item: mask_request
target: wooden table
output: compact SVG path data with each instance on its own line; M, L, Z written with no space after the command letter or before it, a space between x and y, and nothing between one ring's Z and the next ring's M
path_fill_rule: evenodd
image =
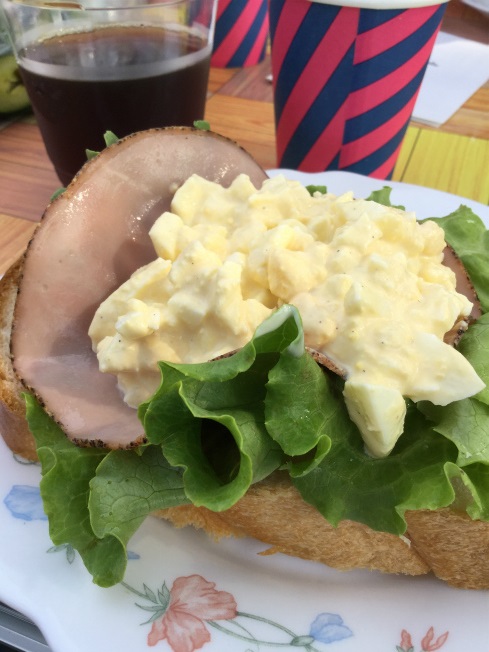
M489 83L474 94L446 124L436 130L412 123L409 127L393 179L444 190L488 204L489 200ZM3 125L0 131L0 274L2 274L24 249L52 194L60 185L44 149L38 128L30 115ZM264 168L276 168L272 87L266 76L270 73L270 62L268 58L259 65L244 69L211 69L206 118L214 130L237 141L250 152ZM487 43L489 39L489 19L457 0L450 0L442 28L446 31Z

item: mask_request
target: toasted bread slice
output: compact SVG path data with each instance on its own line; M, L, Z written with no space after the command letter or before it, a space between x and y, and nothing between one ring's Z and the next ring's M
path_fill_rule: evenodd
M216 513L203 508L184 506L159 511L157 515L170 521L177 527L189 525L202 529L215 538L226 536L251 536L269 545L267 553L280 552L288 555L321 562L338 570L367 569L396 574L421 575L433 571L437 577L456 587L470 589L489 589L489 522L473 521L466 514L446 508L433 511L425 510L406 513L408 528L405 536L399 537L392 534L377 532L363 524L344 520L335 529L311 506L304 502L286 474L279 472L252 487L236 505L224 512Z
M161 511L157 514L169 520L179 527L188 524L206 530L210 535L218 538L226 535L241 536L251 536L270 545L267 553L279 552L324 563L329 566L342 570L361 568L413 575L425 574L431 569L411 545L407 538L374 531L365 525L345 520L336 528L329 524L314 507L305 503L285 472L276 472L265 480L252 486L241 500L231 508L223 512L215 513L203 508L184 506Z
M0 432L7 444L13 452L29 460L37 460L35 443L27 425L25 414L25 405L22 395L23 387L14 371L10 354L10 341L13 319L13 313L23 266L23 257L10 268L0 281Z
M343 571L359 568L406 575L422 575L433 571L439 578L456 587L470 589L489 589L489 523L471 520L466 514L449 509L415 511L407 514L408 529L405 536L400 537L383 532L376 532L362 523L343 521L335 529L310 505L304 502L286 474L279 472L250 488L245 496L235 505L224 512L212 512L207 509L190 506L175 507L157 512L157 516L167 519L177 527L188 525L204 529L211 537L236 536L251 536L269 545L266 554L277 552L320 562Z

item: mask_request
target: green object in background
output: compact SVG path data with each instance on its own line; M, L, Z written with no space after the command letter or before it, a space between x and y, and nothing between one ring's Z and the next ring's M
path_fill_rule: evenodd
M7 53L0 57L0 114L6 114L16 112L28 107L30 104L26 90L22 82L15 57L11 53Z

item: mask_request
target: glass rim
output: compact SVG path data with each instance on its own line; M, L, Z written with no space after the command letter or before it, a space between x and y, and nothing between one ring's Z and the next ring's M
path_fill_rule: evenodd
M78 11L82 13L114 11L126 11L146 9L157 9L163 7L176 6L186 4L193 0L158 0L154 1L140 0L130 0L127 5L113 0L109 0L105 3L101 0L97 0L97 4L86 4L72 0L0 0L0 7L2 3L47 10L60 11ZM199 0L203 2L207 1L211 3L215 0Z

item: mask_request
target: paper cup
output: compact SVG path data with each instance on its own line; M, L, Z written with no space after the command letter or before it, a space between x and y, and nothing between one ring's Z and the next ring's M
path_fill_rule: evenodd
M267 0L218 0L216 24L214 38L214 48L211 60L211 65L217 67L245 67L257 64L264 59L268 35L268 14Z
M379 178L389 178L392 174L447 2L396 0L381 2L374 0L346 0L334 3L303 0L270 0L269 9L278 166L311 172L327 170L346 170Z

